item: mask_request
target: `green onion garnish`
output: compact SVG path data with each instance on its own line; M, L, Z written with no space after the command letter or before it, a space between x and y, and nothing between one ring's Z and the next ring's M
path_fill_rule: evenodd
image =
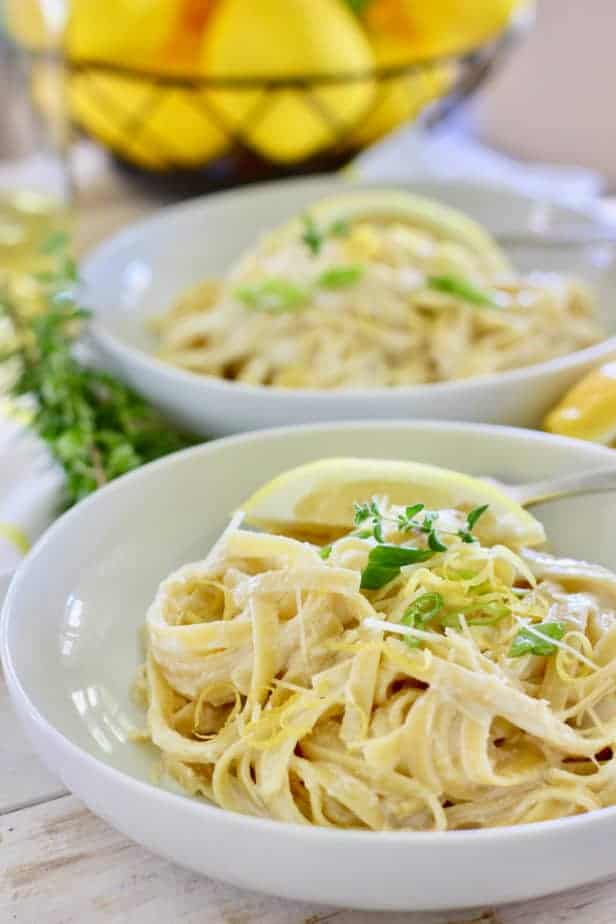
M352 285L359 281L364 272L364 267L360 264L341 265L332 266L324 270L318 277L317 282L319 287L333 290L347 287Z
M253 284L248 284L238 287L235 291L235 295L247 307L253 310L268 312L274 314L295 311L304 306L309 296L309 292L306 288L281 277L271 277Z
M330 556L332 551L332 545L330 544L322 547L319 551L319 555L323 560L327 560Z
M409 627L423 630L429 621L430 621L440 612L444 605L443 597L439 593L431 592L427 592L418 597L414 602L407 607L401 620L401 624ZM413 648L420 647L421 643L421 639L411 636L406 636L406 642L409 647Z
M477 288L466 280L462 278L451 275L437 275L427 277L426 283L428 287L436 291L455 296L475 305L496 308L500 307L489 294Z
M558 648L549 639L561 640L566 632L565 623L558 621L552 621L538 624L531 626L532 631L529 631L529 627L524 627L519 630L513 641L508 653L508 657L515 658L530 654L541 656L548 656L554 654Z

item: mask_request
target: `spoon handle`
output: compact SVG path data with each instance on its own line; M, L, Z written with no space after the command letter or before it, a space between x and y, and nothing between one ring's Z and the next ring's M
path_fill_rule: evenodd
M569 475L528 484L511 486L508 492L515 500L523 506L528 507L544 502L567 496L573 496L586 493L601 493L616 489L616 467L605 470Z

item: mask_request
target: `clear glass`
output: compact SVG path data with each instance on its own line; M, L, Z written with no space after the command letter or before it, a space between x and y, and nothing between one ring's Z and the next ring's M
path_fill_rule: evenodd
M61 50L63 31L68 9L68 0L0 0L0 182L0 270L31 270L33 258L40 250L41 243L50 233L67 224L72 191L70 164L70 124L64 95L65 71Z

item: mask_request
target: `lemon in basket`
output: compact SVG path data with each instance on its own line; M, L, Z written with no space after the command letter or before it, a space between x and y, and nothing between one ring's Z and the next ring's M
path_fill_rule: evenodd
M371 31L395 36L400 42L406 42L409 59L458 53L468 50L493 37L506 26L516 8L527 5L527 0L428 0L368 0L364 12L365 22Z
M173 167L196 167L219 155L227 145L226 135L212 115L205 94L199 89L176 87L150 81L147 77L108 73L95 67L78 70L70 76L68 96L72 117L89 133L128 161L153 170L163 170ZM163 0L155 5L141 0L113 0L114 17L110 18L109 4L92 3L88 0L78 0L75 6L69 36L70 51L75 57L151 70L159 74L197 74L199 66L201 32L205 27L212 3L207 0ZM84 18L90 5L98 11L89 21ZM103 25L98 20L109 18ZM125 34L132 32L132 40Z
M204 73L215 78L253 79L256 85L267 78L295 78L298 85L287 89L259 86L216 89L211 91L210 99L230 127L246 144L272 160L285 163L303 159L330 145L352 128L369 109L374 95L374 83L369 75L375 59L361 23L340 0L265 0L248 3L243 0L220 0L204 36L202 62ZM366 74L365 78L342 83L317 84L303 79L334 74Z
M157 53L172 32L180 14L181 0L156 0L155 5L149 0L72 0L66 40L70 58L111 63L128 66L152 66Z
M580 382L567 392L561 401L547 416L544 422L544 428L552 433L600 443L606 445L613 444L616 440L616 362L612 361L589 373Z
M456 74L456 66L452 63L425 64L420 70L380 77L372 111L361 122L348 139L352 145L363 146L371 143L404 122L415 119L425 106L445 94L453 84ZM376 34L370 37L377 68L397 68L408 64L408 44L388 34Z
M199 90L178 89L159 86L143 78L103 73L94 69L71 76L68 95L71 112L75 120L94 137L128 161L153 170L163 170L173 167L197 167L221 153L227 144L225 135L212 118Z
M427 509L457 508L468 512L479 506L489 505L476 530L477 538L486 543L507 541L519 546L541 544L545 539L543 527L535 518L495 485L461 473L430 465L408 461L356 458L328 458L292 469L278 476L259 489L241 505L247 523L284 532L299 532L305 535L340 535L354 527L354 502L364 503L374 497L387 497L390 503L398 505L424 504Z

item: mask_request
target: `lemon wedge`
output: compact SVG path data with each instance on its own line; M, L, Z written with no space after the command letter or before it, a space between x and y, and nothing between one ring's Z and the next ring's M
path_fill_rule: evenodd
M503 251L478 223L466 215L442 203L401 190L376 188L372 190L352 191L338 194L319 201L309 208L310 214L317 224L327 226L340 222L350 224L367 221L386 224L393 223L407 224L417 229L426 231L443 240L459 244L474 254L483 270L491 274L508 274L512 269ZM301 236L303 228L303 215L292 220L273 233L271 240L283 242Z
M422 502L428 509L456 508L466 512L488 503L488 509L475 528L476 536L487 545L502 542L518 547L541 544L545 538L543 527L537 520L501 490L489 483L451 470L415 462L357 458L328 458L292 469L278 476L256 491L241 507L248 524L305 538L328 539L346 532L354 526L354 503L362 503L374 497L385 497L394 505L409 505Z
M612 361L591 372L567 393L555 408L545 417L544 428L553 433L608 445L616 439L616 362Z

